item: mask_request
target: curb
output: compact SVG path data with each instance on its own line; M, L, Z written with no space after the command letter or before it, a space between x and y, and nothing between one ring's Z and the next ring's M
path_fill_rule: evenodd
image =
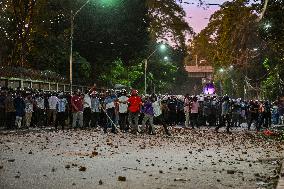
M276 189L284 189L284 161L282 161L282 162L279 178L278 183Z

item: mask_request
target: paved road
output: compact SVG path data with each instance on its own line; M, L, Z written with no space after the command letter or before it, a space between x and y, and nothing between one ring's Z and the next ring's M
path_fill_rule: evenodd
M274 188L283 154L283 147L281 143L261 139L252 132L236 131L229 135L221 132L217 134L211 129L205 128L201 129L191 130L175 129L173 137L166 137L162 135L154 136L145 135L134 137L128 134L106 135L100 131L84 130L73 130L56 132L52 131L43 131L16 133L5 133L0 135L0 188L10 189L15 188L31 189L70 188L92 188L143 189L147 188L162 189L180 188L193 189L219 189L236 188L240 189L259 188ZM127 181L118 181L119 176L125 177Z

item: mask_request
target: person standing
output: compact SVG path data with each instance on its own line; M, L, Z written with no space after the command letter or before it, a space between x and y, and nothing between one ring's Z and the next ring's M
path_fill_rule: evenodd
M15 125L15 111L14 100L12 94L12 93L13 92L9 91L6 97L4 102L5 106L5 110L6 124L6 128L8 129L12 129Z
M152 99L148 96L146 96L145 102L143 104L143 110L142 112L144 113L144 117L142 121L142 132L145 131L145 126L148 120L150 125L149 132L150 130L149 134L155 135L156 134L154 125L153 120L154 116L154 112L153 105L152 105L154 101L152 101Z
M217 127L216 127L215 131L218 132L219 128L227 126L226 127L227 134L228 133L230 133L230 128L231 124L230 119L231 121L230 115L231 111L229 110L231 109L229 101L229 97L225 96L223 99L223 102L221 107L222 107L221 117L221 121Z
M33 110L34 102L32 98L31 93L28 93L26 98L25 99L25 120L26 126L28 129L31 125L32 116L34 109Z
M162 124L163 127L165 132L168 136L171 136L170 132L169 132L167 123L166 122L167 109L164 109L168 107L165 105L162 107L161 101L154 93L151 98L153 99L153 104L152 104L154 112L154 121L156 121L158 123Z
M91 93L91 127L96 128L97 128L100 114L101 110L101 106L100 99L98 95L98 91L97 93L96 91Z
M58 99L55 93L54 93L49 97L48 101L49 107L48 114L49 112L48 117L48 121L52 121L52 125L55 126L56 119L57 109Z
M271 105L269 101L266 101L264 104L264 125L266 128L270 128L271 126L271 120L272 118L271 113L271 109L272 109Z
M142 103L142 101L141 97L138 96L138 91L136 90L132 90L130 98L128 99L129 107L128 106L129 113L129 117L128 115L129 122L131 129L131 133L137 135L138 127L139 116ZM133 122L134 119L134 124Z
M189 122L190 118L189 120L190 116L188 115L190 115L190 111L191 107L190 106L191 102L190 102L191 100L188 93L187 95L186 93L184 100L184 106L185 122L185 128L188 128L189 126Z
M4 90L2 89L4 88L0 88L0 127L5 127L5 102L6 94Z
M190 106L191 106L190 112L191 124L193 130L194 128L194 127L198 125L198 115L200 106L198 100L199 99L195 96L196 97L193 97L192 101Z
M18 129L22 128L22 122L23 118L25 115L25 103L23 98L22 97L20 92L17 92L16 98L14 100L14 104L16 112L15 113L16 117L15 124Z
M85 128L88 128L90 126L91 118L91 98L88 92L86 92L84 96L83 105L84 110L83 111L83 123Z
M63 93L60 93L59 95L57 107L57 118L55 126L56 131L59 125L60 126L62 127L62 130L64 130L65 123L67 115L67 111L66 113L68 103L66 98L64 97Z
M103 109L104 109L107 116L107 122L104 126L104 133L107 133L107 128L111 127L111 131L112 133L116 133L116 129L115 122L116 122L115 117L115 105L116 97L113 95L112 95L110 91L106 91L106 97L103 104Z
M44 121L45 119L44 114L45 108L43 95L40 93L41 94L37 94L35 98L35 103L36 105L35 114L36 112L35 117L36 117L35 121L37 126L42 127L44 125Z
M127 132L128 128L127 127L128 108L128 99L129 99L126 95L126 90L122 90L121 95L118 99L119 107L119 120L120 130L124 132Z
M248 116L249 116L248 123L248 130L250 130L252 123L255 122L255 125L258 131L259 122L258 117L259 119L259 107L256 101L254 102L255 101L251 101L249 105Z
M75 128L77 127L77 120L78 122L79 128L81 127L82 129L83 125L83 101L84 95L83 97L80 93L80 91L77 91L71 98L72 114L73 119L72 123L72 127Z

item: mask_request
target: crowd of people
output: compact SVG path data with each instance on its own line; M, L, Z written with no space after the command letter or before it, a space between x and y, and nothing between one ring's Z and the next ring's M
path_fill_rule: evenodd
M54 127L55 129L76 128L91 128L98 129L102 128L106 134L109 129L111 133L124 132L129 132L133 134L141 133L156 134L156 125L162 125L166 135L171 135L168 127L178 125L187 128L197 128L201 126L215 127L217 133L221 127L225 127L228 133L232 127L245 127L249 130L254 126L258 132L262 128L269 128L273 124L283 124L284 103L281 101L274 102L253 100L245 101L241 99L231 99L227 96L222 97L202 95L196 96L184 95L139 95L138 90L131 90L129 93L125 90L116 91L112 90L107 90L103 92L98 92L95 87L86 92L76 91L72 93L35 91L29 90L13 90L5 88L1 88L0 93L0 127L8 129L18 129L36 127Z

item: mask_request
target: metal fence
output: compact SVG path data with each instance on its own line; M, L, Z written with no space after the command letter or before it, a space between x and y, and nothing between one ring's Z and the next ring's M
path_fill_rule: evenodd
M48 91L57 91L70 92L70 84L63 83L57 82L53 82L37 80L26 79L18 78L12 78L0 77L0 87L6 87L14 89L22 88L20 89L30 89ZM89 89L90 88L89 86L73 85L72 87L72 91L75 91L79 90L84 91Z

